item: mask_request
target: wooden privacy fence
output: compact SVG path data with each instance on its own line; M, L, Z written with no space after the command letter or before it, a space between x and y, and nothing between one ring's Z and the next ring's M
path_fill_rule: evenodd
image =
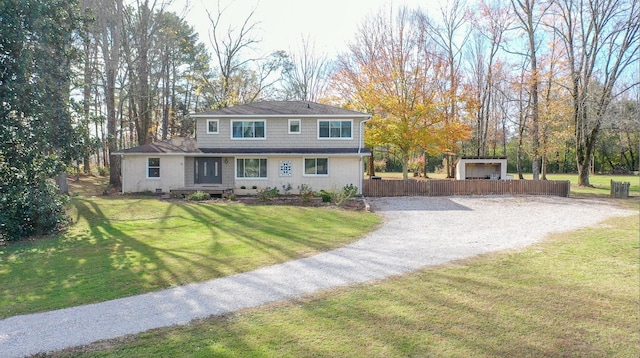
M364 179L363 184L363 195L371 197L416 196L441 196L464 195L539 195L568 197L570 192L570 181L543 181L521 180L405 180L376 180Z
M611 197L618 198L628 198L629 194L630 182L618 182L611 180L611 194L610 192Z

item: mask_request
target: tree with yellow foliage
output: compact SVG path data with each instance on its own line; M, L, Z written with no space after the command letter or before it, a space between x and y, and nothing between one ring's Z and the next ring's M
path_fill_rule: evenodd
M348 105L359 110L364 110L372 114L372 119L367 125L366 139L369 146L391 146L398 149L402 155L403 179L408 179L407 169L410 157L415 151L425 151L430 154L458 150L451 147L451 137L464 138L468 133L468 128L457 121L447 119L446 102L442 101L443 94L438 92L437 80L442 66L440 57L432 52L433 46L424 27L418 25L418 13L402 7L397 14L382 11L372 18L365 20L357 32L355 41L349 46L349 51L338 58L337 67L333 81L334 87L341 95L349 101Z

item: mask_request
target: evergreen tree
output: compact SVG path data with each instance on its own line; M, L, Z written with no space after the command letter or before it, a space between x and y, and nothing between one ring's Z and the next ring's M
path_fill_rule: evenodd
M56 193L56 187L51 179L64 172L66 167L72 161L75 137L69 110L70 70L73 54L72 37L78 33L81 23L76 1L64 0L3 0L0 4L0 76L0 240L16 240L26 236L50 233L60 227L64 219L63 200Z

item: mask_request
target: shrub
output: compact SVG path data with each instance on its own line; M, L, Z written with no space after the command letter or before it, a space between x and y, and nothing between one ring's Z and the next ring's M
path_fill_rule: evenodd
M103 166L99 166L99 167L94 168L93 167L92 172L94 172L94 175L101 176L105 176L109 175L109 168Z
M330 202L334 203L337 206L342 206L346 202L352 197L356 195L358 191L357 187L352 184L345 185L341 190L337 189L335 185L332 189L327 191L321 190L320 194L322 198L322 201L327 203Z
M292 189L292 184L290 183L286 183L288 184L282 185L282 192L286 195L288 195Z
M0 195L0 237L0 241L15 241L28 236L48 234L60 229L69 223L69 218L65 215L64 208L66 197L55 194L57 189L53 182L48 180L38 183L33 183L29 186L17 187L19 186L6 187L6 191Z
M358 191L357 187L352 184L348 184L343 187L341 191L337 193L337 194L334 198L334 202L337 206L341 206L346 202L352 197L356 195L357 195Z
M323 190L321 190L319 194L320 194L323 203L331 203L333 200L333 194L330 192Z
M425 159L424 155L414 158L410 158L408 164L408 168L409 172L418 172L424 167Z
M343 187L343 191L344 195L350 198L357 195L358 191L358 188L352 184L348 184Z
M274 198L279 196L280 194L279 190L275 187L271 188L269 186L258 191L257 196L258 200L263 202L270 201Z
M374 160L374 170L377 172L385 172L387 168L387 161L384 159L378 159Z
M310 203L312 200L315 194L311 187L305 184L301 184L299 187L299 191L300 199L303 203Z
M236 194L230 194L228 198L228 199L232 201L236 201L237 199L237 198Z
M207 193L202 191L196 191L188 196L187 198L188 200L197 201L201 201L210 199L210 194Z

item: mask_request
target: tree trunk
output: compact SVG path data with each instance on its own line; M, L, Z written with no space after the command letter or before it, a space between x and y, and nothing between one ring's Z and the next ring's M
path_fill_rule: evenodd
M67 176L66 172L61 172L55 179L57 187L58 188L57 193L60 194L68 195L69 193L69 189L67 180Z
M91 51L90 52L91 46L90 40L85 40L84 47L85 54L84 59L83 97L83 109L84 121L83 125L85 133L83 134L84 138L85 146L89 145L91 139L90 138L89 124L91 119L90 112L91 90L92 74ZM86 146L83 154L83 170L85 174L89 174L91 170L90 165L90 153Z
M368 158L368 162L367 175L370 177L375 176L374 158L374 154L372 149L371 155Z
M522 124L521 127L519 131L518 139L517 154L517 168L518 176L520 180L524 179L522 171L522 155L523 137L524 127Z
M105 96L107 111L107 138L109 157L110 178L109 181L110 185L117 187L121 186L119 158L111 153L117 151L117 129L115 99L115 86L120 52L123 10L123 0L116 0L116 6L115 21L108 31L106 28L103 38L103 50L105 61L106 83ZM112 34L112 42L110 47L107 31Z
M403 176L403 180L408 180L408 170L409 154L408 150L402 150L402 166Z

